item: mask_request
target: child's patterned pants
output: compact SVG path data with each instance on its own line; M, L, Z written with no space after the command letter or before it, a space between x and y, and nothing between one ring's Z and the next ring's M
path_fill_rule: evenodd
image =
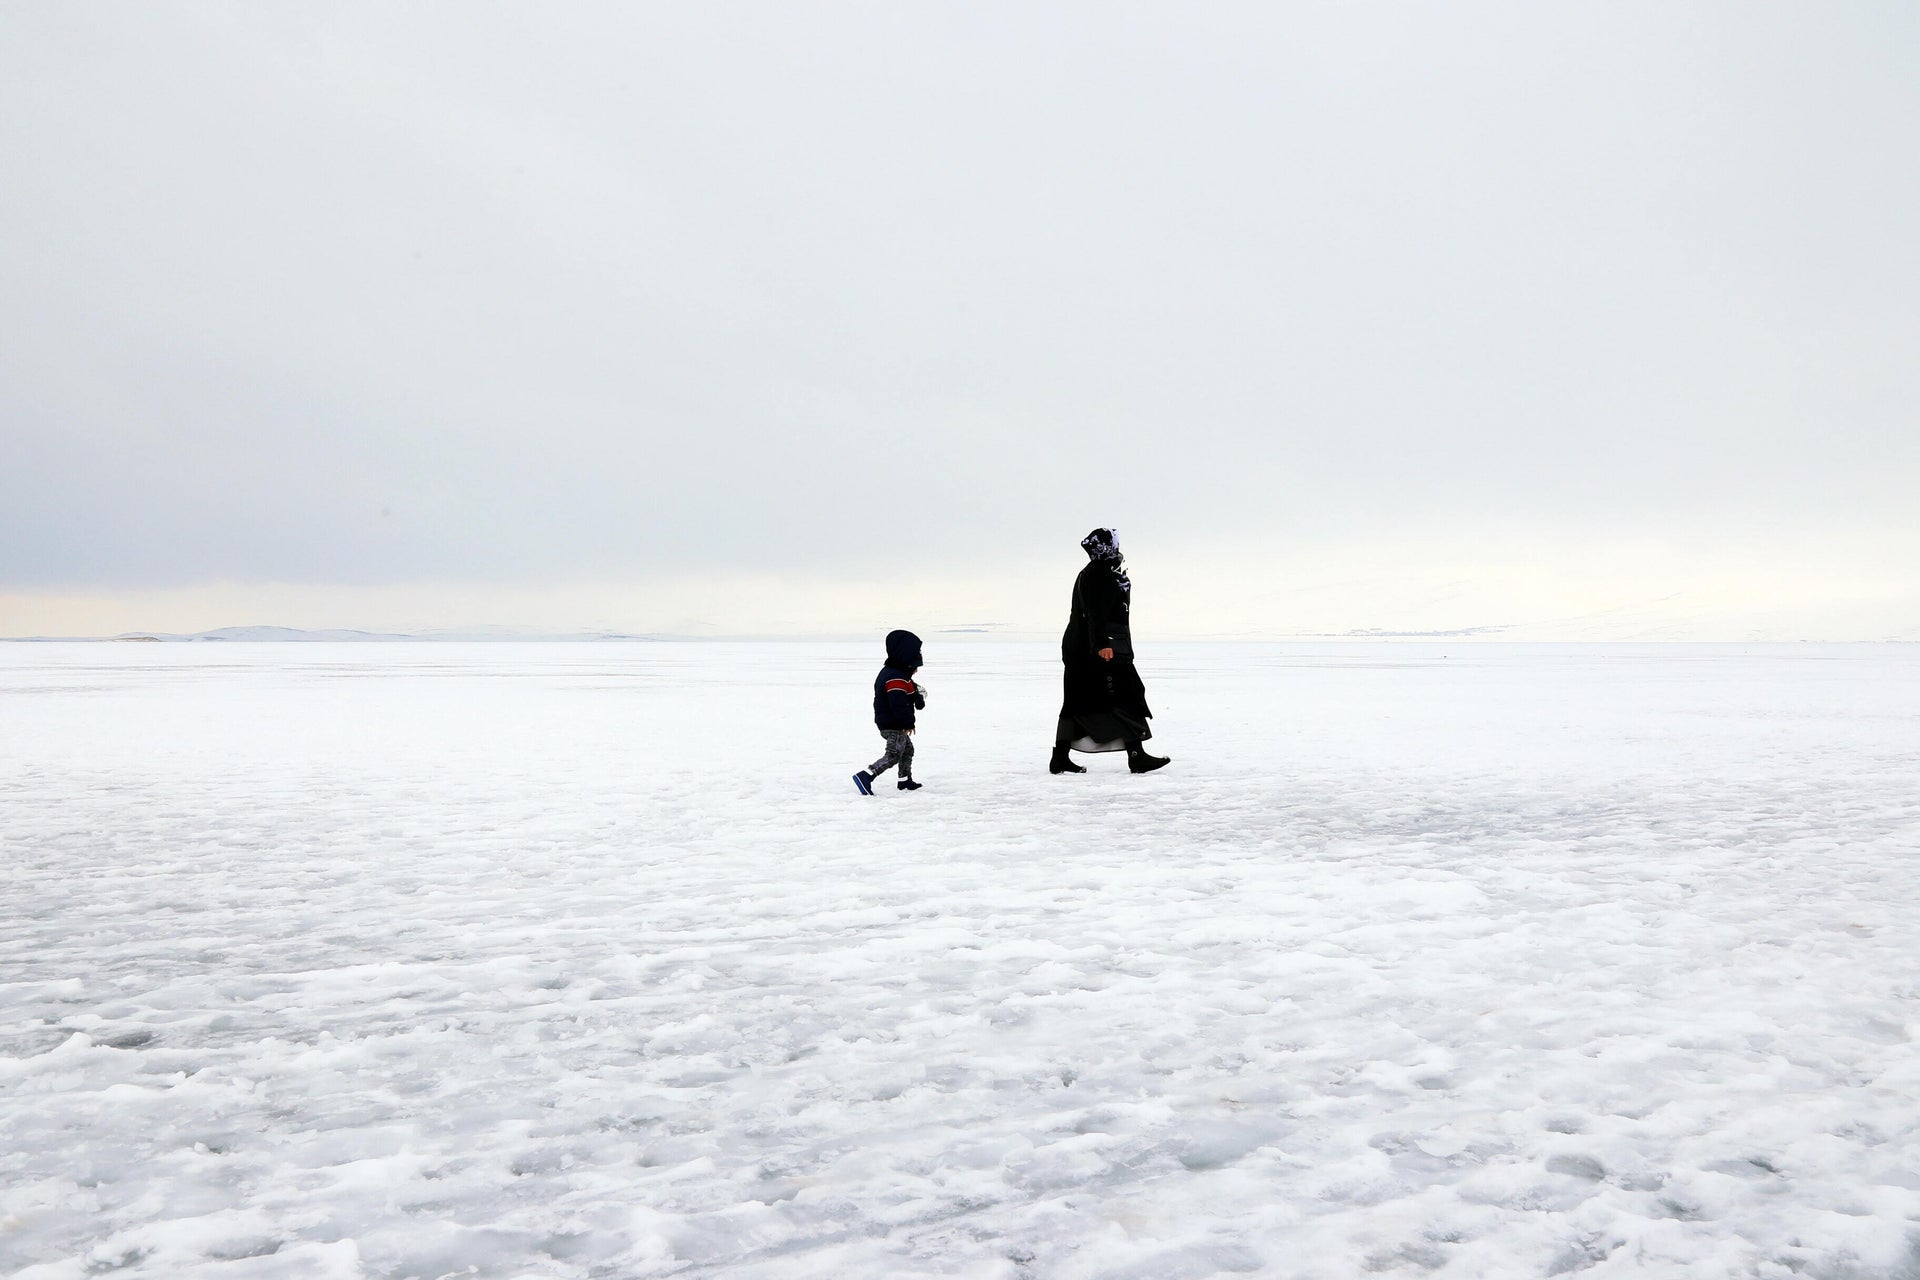
M914 754L914 743L908 730L889 729L881 731L886 747L885 754L868 768L868 773L876 778L887 769L899 764L899 777L903 780L910 780L912 775L912 762Z

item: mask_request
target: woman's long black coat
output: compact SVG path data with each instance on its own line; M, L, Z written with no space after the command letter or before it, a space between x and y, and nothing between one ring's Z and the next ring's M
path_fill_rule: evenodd
M1151 736L1144 684L1135 667L1130 625L1130 584L1108 562L1094 561L1084 567L1075 581L1071 614L1063 636L1064 694L1059 726L1060 742L1088 739L1097 744L1118 744L1128 738L1143 740ZM1101 659L1098 650L1111 647L1113 659Z

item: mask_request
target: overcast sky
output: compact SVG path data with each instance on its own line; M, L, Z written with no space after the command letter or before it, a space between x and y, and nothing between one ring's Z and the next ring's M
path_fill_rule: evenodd
M405 628L478 624L793 634L990 624L1021 634L1057 626L1087 528L1117 525L1139 582L1142 634L1282 635L1507 626L1517 635L1920 639L1920 6L1882 3L1782 4L57 4L0 2L0 635L263 624Z

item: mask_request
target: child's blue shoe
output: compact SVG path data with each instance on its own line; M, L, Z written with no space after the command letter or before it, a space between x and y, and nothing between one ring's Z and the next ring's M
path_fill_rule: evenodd
M861 770L852 776L854 784L862 795L872 795L873 776L865 770Z
M909 791L921 789L922 784L916 781L909 779L904 779L897 782L897 789L904 791Z

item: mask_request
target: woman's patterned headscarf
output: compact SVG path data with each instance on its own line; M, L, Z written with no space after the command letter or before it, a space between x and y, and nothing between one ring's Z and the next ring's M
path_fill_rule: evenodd
M1130 591L1130 581L1124 569L1123 558L1117 542L1117 531L1110 528L1100 528L1092 531L1080 544L1092 560L1111 570L1123 592Z
M1086 551L1090 558L1098 561L1119 562L1122 558L1117 539L1117 531L1110 528L1096 528L1079 543Z

